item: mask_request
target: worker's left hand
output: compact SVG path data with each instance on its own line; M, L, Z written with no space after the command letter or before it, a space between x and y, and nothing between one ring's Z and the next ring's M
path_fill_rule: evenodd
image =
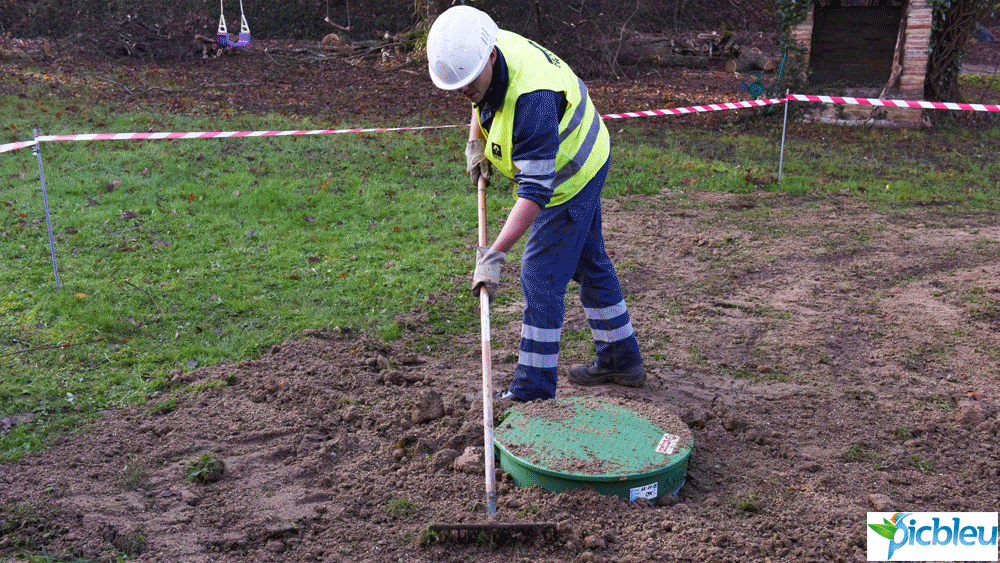
M473 295L477 297L480 295L480 287L484 285L492 302L499 284L499 276L501 268L505 260L506 254L502 252L485 247L477 247L477 253L476 268L473 276L472 287Z
M473 185L478 187L480 176L484 179L488 185L491 174L490 162L486 158L484 152L484 141L480 139L469 140L465 152L467 162L467 166L466 170L469 174L472 181Z

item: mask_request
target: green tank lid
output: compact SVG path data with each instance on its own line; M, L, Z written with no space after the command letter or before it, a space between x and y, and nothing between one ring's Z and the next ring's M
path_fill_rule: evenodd
M659 406L616 398L591 398L575 397L519 404L508 410L494 432L494 443L502 469L512 476L518 487L540 486L554 492L581 487L590 487L603 494L611 494L633 501L642 497L654 501L661 496L674 493L684 484L688 459L693 447L693 436L689 428L674 414L665 411Z

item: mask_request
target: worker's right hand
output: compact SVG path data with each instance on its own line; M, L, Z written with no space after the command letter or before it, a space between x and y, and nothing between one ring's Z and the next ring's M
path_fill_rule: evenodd
M491 173L490 161L486 159L484 152L484 140L480 139L474 139L468 141L465 152L467 163L466 172L470 175L473 185L478 187L480 176L488 184Z
M472 287L473 295L477 297L480 295L480 287L485 287L489 295L491 303L498 289L500 271L506 257L506 253L491 249L487 247L477 247L477 251L476 268L473 276Z

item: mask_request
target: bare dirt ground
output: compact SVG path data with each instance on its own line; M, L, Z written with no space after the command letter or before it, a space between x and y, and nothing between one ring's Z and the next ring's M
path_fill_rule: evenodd
M733 194L686 192L684 186L664 185L660 194L605 201L606 244L614 254L650 375L645 388L577 387L563 379L558 396L623 397L679 415L695 433L685 486L654 505L578 489L560 493L520 488L500 471L497 521L558 523L555 536L506 543L420 544L424 531L435 522L486 522L478 332L450 343L436 356L408 347L412 335L426 331L419 309L401 318L409 332L396 342L379 341L364 326L309 331L252 359L182 373L147 406L108 412L84 432L62 438L49 449L0 468L4 504L25 507L24 516L0 542L0 557L12 562L38 548L58 559L134 560L151 562L268 561L446 562L865 561L866 511L995 511L1000 503L1000 260L1000 223L993 217L968 217L932 207L882 213L849 196L794 198L775 193ZM464 103L436 97L419 68L369 78L370 90L351 86L352 66L330 66L327 87L272 78L262 80L260 98L288 96L319 113L392 102L440 105L441 116L463 115ZM725 99L733 84L716 74L677 70L637 82L593 84L602 113ZM493 312L493 364L497 385L506 385L516 360L520 323L517 304ZM561 365L591 361L585 319L571 288ZM219 481L195 485L184 478L191 463L207 453L226 463ZM516 292L516 263L504 269L505 291ZM193 64L211 66L217 81L224 61ZM121 91L122 103L138 103Z

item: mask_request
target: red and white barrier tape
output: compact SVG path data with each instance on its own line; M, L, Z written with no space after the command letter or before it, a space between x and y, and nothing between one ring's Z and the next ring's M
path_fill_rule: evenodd
M392 128L376 128L325 130L248 131L196 132L101 133L93 134L43 135L37 137L37 142L64 141L127 140L186 139L199 139L245 137L282 136L380 132L466 127L467 125L440 125L436 126L423 126ZM34 145L36 141L26 141L0 145L0 152L5 152Z
M1000 112L1000 105L897 100L789 94L786 99L781 98L735 102L601 115L605 119L615 119L677 115L758 107L795 101L910 108ZM37 142L68 141L167 139L192 139L304 135L383 132L466 127L468 125L439 125L410 127L322 130L250 131L204 132L115 133L99 134L45 135L38 137L36 141L24 141L0 145L0 153L31 146Z
M34 145L36 141L24 141L7 144L0 144L0 152L7 152Z
M935 109L996 112L1000 112L1000 105L920 101L862 98L810 95L788 94L787 99L791 101L832 103L839 104L876 106L904 108Z
M767 100L756 100L715 104L677 108L671 108L665 109L602 115L603 119L615 119L686 114L715 111L729 110L770 105L775 104L783 103L785 99L771 99Z
M383 132L466 127L468 125L442 125L414 127L325 130L256 131L151 133L78 134L66 135L44 135L37 138L37 142L62 141L127 140L156 139L193 139L274 136ZM727 110L762 106L784 102L783 98L769 100L736 102L687 107L603 115L604 119L615 119L697 113L701 112ZM35 140L8 144L0 144L0 153L35 145Z

